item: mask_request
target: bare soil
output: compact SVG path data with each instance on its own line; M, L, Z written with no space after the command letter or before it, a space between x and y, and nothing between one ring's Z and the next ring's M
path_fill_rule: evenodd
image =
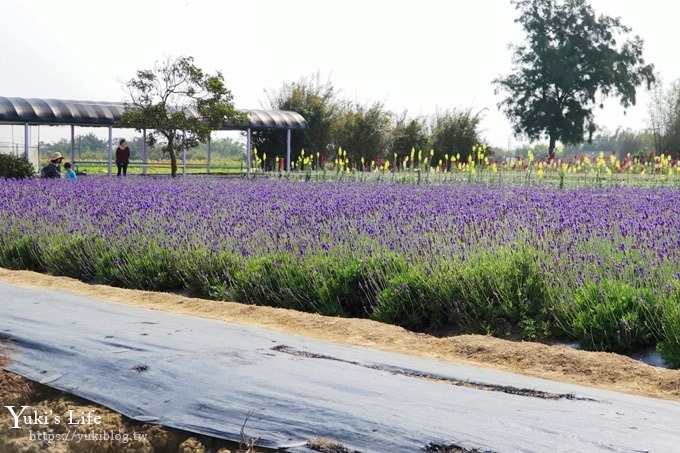
M63 290L112 302L168 312L209 318L236 324L247 325L359 347L404 354L442 361L496 369L519 374L644 396L680 401L680 371L654 367L618 354L576 350L567 346L513 341L478 335L466 335L443 337L411 332L399 327L364 319L335 318L277 308L255 306L229 302L215 302L172 294L124 289L84 283L67 277L57 277L26 271L13 271L0 268L0 279L13 284ZM0 401L3 407L8 400L23 405L27 394L39 399L43 396L34 384L0 370ZM195 438L185 436L183 440L172 437L171 441L177 449L157 450L150 445L145 449L124 451L212 451ZM62 395L46 402L51 407L66 404L77 404L86 407L88 403ZM112 426L126 426L127 421L117 414L110 413ZM158 436L168 438L161 427L145 425L151 430L160 430ZM181 443L190 441L194 447L183 448ZM6 424L0 415L0 428ZM7 434L0 431L0 438ZM27 449L11 451L33 451Z

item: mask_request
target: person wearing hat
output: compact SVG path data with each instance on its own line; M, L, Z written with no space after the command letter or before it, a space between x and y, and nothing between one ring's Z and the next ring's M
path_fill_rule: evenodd
M41 171L41 178L61 178L60 166L64 158L59 152L54 152L51 157L50 161Z

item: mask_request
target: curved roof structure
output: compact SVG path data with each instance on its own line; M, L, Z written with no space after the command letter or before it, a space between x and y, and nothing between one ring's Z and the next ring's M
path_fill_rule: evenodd
M13 97L0 97L0 124L63 125L90 126L117 126L122 114L125 109L125 104L120 102L103 102ZM225 124L222 129L227 130L260 129L302 129L307 128L306 120L297 112L278 110L253 110L241 109L248 114L249 120L246 124Z

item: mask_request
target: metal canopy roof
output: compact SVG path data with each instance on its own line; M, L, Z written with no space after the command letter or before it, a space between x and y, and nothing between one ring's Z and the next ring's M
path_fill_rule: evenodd
M117 126L122 114L125 109L125 104L120 102L102 102L29 98L9 97L0 97L0 124L63 125L92 126ZM249 120L247 124L225 124L222 130L267 129L302 129L307 128L306 120L297 112L278 110L255 110L239 109L248 114Z

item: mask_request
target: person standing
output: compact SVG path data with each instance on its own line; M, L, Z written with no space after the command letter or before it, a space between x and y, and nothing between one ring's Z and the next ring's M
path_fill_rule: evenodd
M120 139L119 146L116 150L116 154L117 176L121 176L121 170L124 177L126 176L128 164L129 164L130 152L128 145L125 139Z

